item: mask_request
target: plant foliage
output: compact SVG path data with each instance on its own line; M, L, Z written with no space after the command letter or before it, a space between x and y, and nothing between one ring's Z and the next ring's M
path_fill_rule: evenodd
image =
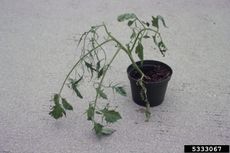
M81 48L81 55L80 57L73 66L67 75L63 83L59 92L54 94L52 99L53 103L49 113L53 118L58 119L66 115L66 111L73 110L72 106L62 95L63 88L66 84L76 95L80 99L84 99L84 97L89 97L92 95L83 95L81 92L80 87L86 79L93 84L92 86L95 90L95 95L89 103L88 107L85 112L88 121L92 122L93 129L97 135L111 135L115 130L107 127L108 125L116 122L122 118L119 112L115 109L111 107L109 103L105 106L101 103L98 102L108 100L111 98L106 94L106 90L109 88L113 90L113 92L125 97L127 94L124 87L118 84L113 85L111 84L107 85L104 79L114 60L120 52L124 52L142 78L138 79L138 84L141 88L140 94L142 98L146 103L146 109L145 113L147 122L149 119L151 114L149 108L149 104L146 90L144 80L147 76L142 71L136 64L133 57L136 56L143 62L144 58L144 47L142 42L145 41L150 40L152 44L156 46L163 56L167 49L159 31L160 25L167 27L164 19L160 16L152 16L150 21L142 21L133 13L124 13L126 14L119 15L117 19L118 22L125 22L131 33L129 42L124 44L112 34L104 23L100 25L91 26L89 30L83 33L80 38L77 45ZM110 44L114 45L115 51L108 51L104 49L105 45ZM112 54L112 57L108 58L107 54Z

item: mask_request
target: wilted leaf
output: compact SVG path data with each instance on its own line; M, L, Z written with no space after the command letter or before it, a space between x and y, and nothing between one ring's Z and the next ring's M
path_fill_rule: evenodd
M105 135L110 135L116 131L116 130L109 128L102 128L102 129L101 133Z
M132 13L124 13L126 14L119 15L117 19L120 23L121 22L127 20L136 18L136 15Z
M105 121L109 123L113 123L120 119L121 119L121 114L120 116L119 112L117 112L114 110L109 110L106 108L101 111L103 114L105 118Z
M153 16L152 16L152 26L156 27L158 29L159 28L158 23L158 18Z
M53 100L55 104L55 105L59 105L59 101L60 97L59 94L54 94Z
M75 92L78 97L82 99L83 97L80 92L77 88L76 86L72 86L72 88Z
M85 64L87 68L91 68L92 66L93 65L85 61Z
M62 117L64 113L65 116L66 114L64 110L60 105L59 103L58 105L56 105L52 107L50 113L49 111L49 116L50 114L53 118L57 119Z
M92 119L94 115L94 108L91 103L90 105L89 103L89 106L87 110L86 109L87 116L87 120L92 120Z
M160 20L161 20L163 25L163 26L167 28L167 27L163 18L163 17L158 15L157 17L159 21Z
M126 96L127 94L123 87L119 86L120 87L114 87L116 92L123 96Z
M165 44L161 41L158 43L158 47L161 49L166 49L166 48Z
M67 110L73 110L73 107L65 100L67 99L62 98L62 103L63 107Z
M69 78L71 86L71 87L74 91L78 97L82 99L83 97L77 87L78 87L79 82L82 80L83 76L81 76L78 80L70 79ZM70 86L69 85L69 87L70 87Z
M83 76L82 75L79 79L74 82L75 85L79 85L77 84L82 80Z
M88 69L90 69L91 75L91 79L93 76L93 72L97 70L94 68L93 69L93 65L85 61L85 64Z
M134 21L130 20L129 22L128 20L128 26L131 26L132 25Z
M107 99L107 95L103 92L104 91L98 88L96 88L96 91L99 95L101 97L104 99Z
M141 61L143 61L144 57L143 52L143 46L140 41L136 47L135 53L137 54Z
M103 125L102 125L99 123L94 123L94 129L97 135L103 134L102 133Z
M149 38L151 38L147 35L146 35L142 37L146 39Z
M165 53L167 49L165 45L161 40L158 44L158 47L163 56L165 56L164 51Z
M98 72L98 79L102 76L104 72L104 68L100 68L102 69Z
M96 65L96 69L98 72L101 66L100 65L100 63L102 61L98 61Z

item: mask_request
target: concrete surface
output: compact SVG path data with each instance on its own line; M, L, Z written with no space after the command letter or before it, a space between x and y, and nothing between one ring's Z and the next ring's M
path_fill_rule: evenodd
M98 0L91 1L87 0L53 0L0 0L0 153L112 153L116 152L123 153L182 153L184 144L230 144L230 70L229 66L230 54L230 0L202 0L196 1L184 0L147 0L143 1L137 0L118 0L114 1ZM130 62L121 54L117 60L118 64L114 64L112 71L108 78L121 83L125 85L128 93L127 97L114 96L111 100L111 105L118 105L123 119L113 126L117 130L112 136L98 139L91 130L91 124L85 120L83 113L88 104L76 98L69 90L65 89L64 94L73 105L75 110L68 113L66 118L56 121L48 115L51 95L58 91L65 76L79 54L73 37L83 32L93 24L99 24L103 21L110 26L110 31L118 37L124 38L127 31L121 23L117 25L116 16L125 12L134 12L142 18L147 19L152 15L160 14L164 17L169 28L162 31L169 50L165 59L149 46L146 57L163 61L171 65L174 71L173 77L169 84L165 101L162 105L151 109L153 115L149 123L144 123L144 115L140 107L132 103L129 84L125 71ZM90 100L91 89L87 87L81 89L87 100Z

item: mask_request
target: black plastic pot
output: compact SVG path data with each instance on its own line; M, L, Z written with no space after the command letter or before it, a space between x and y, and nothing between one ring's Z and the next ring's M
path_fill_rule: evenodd
M168 82L170 79L173 72L171 68L166 64L159 61L149 60L144 60L142 66L140 61L136 63L141 70L148 70L146 71L153 69L157 66L162 66L167 69L169 73L168 74L166 77L160 80L156 81L145 81L145 86L147 90L147 96L151 107L159 105L163 102L165 95L168 83ZM128 77L130 81L132 94L132 97L135 103L142 106L146 106L146 102L145 102L141 99L140 92L141 88L137 83L138 78L133 77L131 74L135 71L136 71L132 64L127 68Z

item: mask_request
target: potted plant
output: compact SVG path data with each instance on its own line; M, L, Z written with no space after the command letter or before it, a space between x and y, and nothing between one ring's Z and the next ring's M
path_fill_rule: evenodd
M113 134L114 130L106 126L121 119L120 113L108 103L101 108L98 104L99 99L107 100L108 98L105 90L111 89L115 92L123 96L126 96L126 92L121 84L107 84L103 81L114 60L120 52L125 52L131 63L127 70L128 76L130 80L132 91L133 100L138 104L146 107L145 114L147 122L151 116L150 107L158 105L163 101L168 81L172 75L172 71L170 67L162 62L149 60L144 60L144 48L141 41L150 40L155 45L156 45L163 56L167 49L162 39L159 29L159 22L161 22L165 28L166 26L164 19L160 16L152 17L151 22L142 21L134 13L128 13L118 16L117 20L120 22L126 22L131 31L130 41L124 45L112 34L104 23L100 25L93 26L87 31L82 34L78 42L78 46L81 46L81 55L67 75L63 82L59 92L53 95L52 100L54 103L51 107L49 114L56 119L66 116L66 110L73 110L73 108L69 102L62 96L62 91L65 85L66 85L75 92L77 97L81 99L84 97L78 87L83 83L83 80L88 79L92 84L92 86L95 90L95 98L90 102L86 111L87 120L92 121L93 128L97 135L106 135ZM110 59L107 52L103 47L110 42L116 50ZM138 62L133 61L135 53L139 57L140 61ZM75 69L75 75L72 74Z

